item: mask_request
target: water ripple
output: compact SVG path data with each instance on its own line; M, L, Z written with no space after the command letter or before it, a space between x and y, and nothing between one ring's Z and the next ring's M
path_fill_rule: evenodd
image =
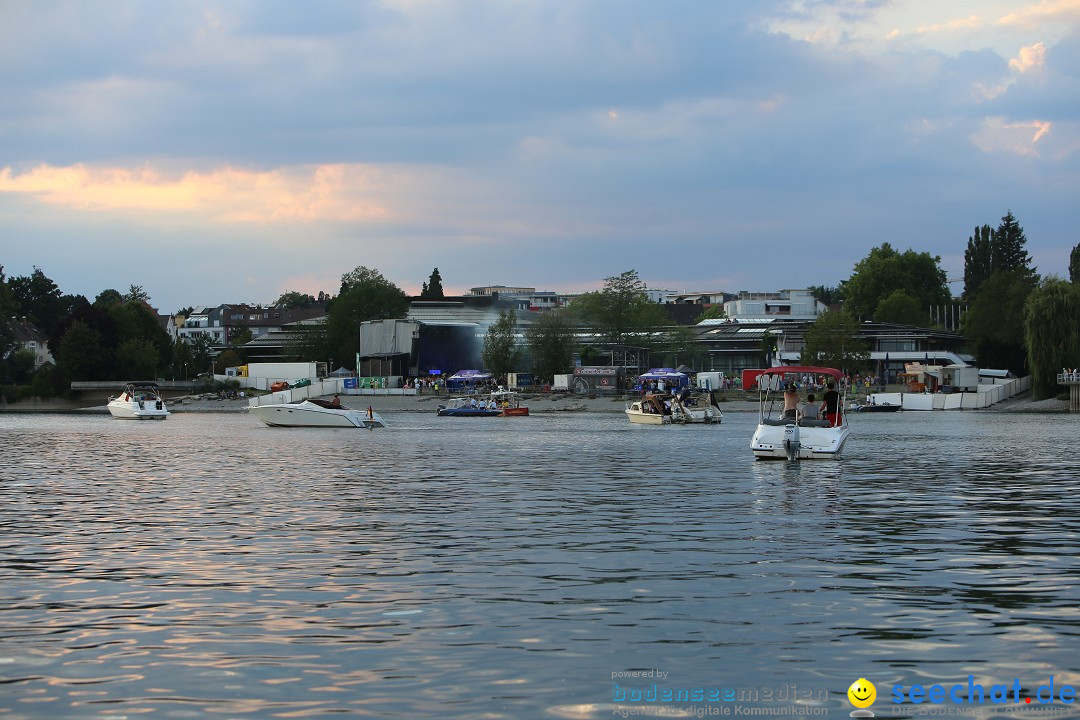
M661 668L676 686L780 687L794 683L826 692L829 711L847 713L846 688L857 677L878 683L880 709L890 685L966 681L1080 684L1075 640L1080 631L1080 523L1076 511L1080 458L1069 451L1076 429L1071 417L940 413L861 417L843 461L795 464L754 462L749 453L752 417L731 412L719 428L629 428L622 417L571 414L485 423L452 423L425 415L402 415L383 433L271 430L245 416L176 414L164 423L125 423L98 416L0 417L0 714L13 718L114 717L430 717L495 718L612 716L612 672Z

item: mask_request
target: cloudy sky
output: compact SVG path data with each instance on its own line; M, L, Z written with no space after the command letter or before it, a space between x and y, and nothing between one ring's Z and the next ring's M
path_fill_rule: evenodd
M1069 250L1080 241L1080 0L586 0L112 1L3 0L0 4L0 223L0 261L9 277L40 267L67 292L87 295L141 284L164 312L186 305L270 301L286 290L336 292L342 273L364 264L413 293L438 265L448 292L491 283L567 291L596 289L604 278L634 268L651 287L679 290L767 290L837 284L871 248L883 242L940 255L950 278L962 277L964 247L976 224L995 225L1010 208L1023 226L1039 272L1066 275Z

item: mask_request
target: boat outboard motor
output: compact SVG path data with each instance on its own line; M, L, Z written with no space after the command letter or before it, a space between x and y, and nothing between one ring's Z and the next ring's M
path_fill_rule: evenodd
M787 459L790 461L798 460L801 444L799 427L795 423L791 423L785 426L783 445L784 443Z

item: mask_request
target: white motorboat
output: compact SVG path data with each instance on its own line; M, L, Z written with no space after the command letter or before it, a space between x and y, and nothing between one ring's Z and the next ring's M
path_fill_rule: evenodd
M285 403L250 406L249 411L268 426L275 427L375 428L387 426L379 415L370 408L360 411L347 408L333 402L317 399L310 399L297 403Z
M647 394L639 400L626 405L625 412L630 422L634 424L655 425L671 424L672 420L672 413L670 405L665 403L665 400L670 400L667 395Z
M162 398L157 383L128 383L119 396L110 397L107 407L112 417L120 419L164 419L168 417L169 413Z
M676 423L694 423L717 424L722 422L723 414L715 400L715 396L709 391L687 387L674 392L672 403L672 421Z
M826 414L823 419L808 419L800 416L788 417L772 414L779 398L779 412L783 412L784 376L789 374L799 376L806 374L827 376L837 385L842 377L842 372L831 368L796 366L783 366L769 369L759 377L759 422L750 444L755 457L762 459L779 459L798 460L805 459L838 458L849 435L845 397L838 391L831 406L836 412Z

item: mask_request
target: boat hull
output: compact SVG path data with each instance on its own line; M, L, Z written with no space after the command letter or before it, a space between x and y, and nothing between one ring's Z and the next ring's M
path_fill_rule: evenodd
M814 427L799 427L799 438L798 459L839 459L849 434L849 427L844 426L820 428ZM757 459L788 459L788 452L784 442L787 435L787 425L759 424L751 440L751 449Z
M346 409L327 409L307 403L287 403L249 407L249 411L268 426L275 427L355 428L364 428L385 427L386 425L378 414Z
M671 417L667 415L648 413L628 409L624 411L632 424L651 425L665 425L671 423Z
M673 411L673 421L683 423L714 424L718 424L722 422L722 413L714 409L680 409L678 416Z
M512 407L510 408L503 408L500 413L501 416L506 417L514 417L529 416L529 411L527 407Z
M902 410L902 405L887 404L875 405L869 404L867 405L860 405L853 408L854 411L859 412L896 412Z
M148 420L162 420L167 418L169 414L163 403L149 401L143 402L141 408L139 402L115 400L110 402L107 407L110 413L114 418L121 419Z
M496 417L500 415L501 411L496 409L464 408L443 408L438 410L437 415L443 417Z

